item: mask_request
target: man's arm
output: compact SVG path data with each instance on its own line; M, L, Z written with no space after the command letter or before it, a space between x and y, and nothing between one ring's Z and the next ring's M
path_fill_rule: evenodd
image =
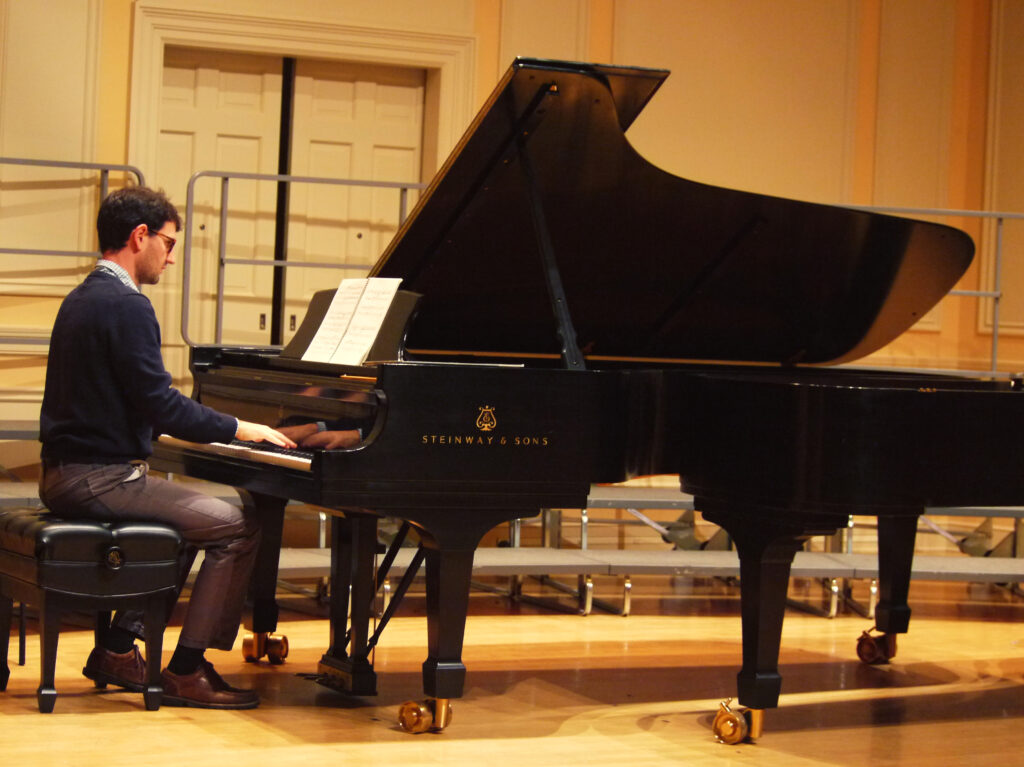
M282 447L295 448L295 442L268 426L245 421L217 411L187 397L172 386L172 379L164 366L161 352L159 326L150 302L141 294L114 304L120 315L115 325L117 336L111 344L115 374L121 378L123 391L140 411L147 414L155 431L198 442L227 441L232 433L235 438L247 441L267 441Z

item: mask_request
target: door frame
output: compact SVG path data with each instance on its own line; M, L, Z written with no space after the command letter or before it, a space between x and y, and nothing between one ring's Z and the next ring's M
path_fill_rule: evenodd
M427 71L424 119L423 167L438 169L473 117L476 39L472 36L352 25L319 20L267 15L243 15L195 8L183 9L163 5L157 0L142 0L135 5L130 83L129 156L142 168L156 167L160 99L165 45L174 45L307 58L317 58L421 68ZM436 134L432 134L430 125L436 126Z

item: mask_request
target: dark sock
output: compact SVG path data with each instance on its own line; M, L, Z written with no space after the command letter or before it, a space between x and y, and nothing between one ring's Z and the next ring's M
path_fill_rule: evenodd
M186 647L179 644L176 648L168 665L168 670L173 674L181 676L190 674L196 671L199 667L204 658L205 649Z
M103 633L102 642L102 646L109 651L121 654L129 652L134 645L136 638L135 634L117 626L112 626Z

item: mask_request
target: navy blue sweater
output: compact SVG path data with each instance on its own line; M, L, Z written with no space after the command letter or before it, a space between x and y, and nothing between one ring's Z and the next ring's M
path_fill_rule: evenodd
M145 458L150 454L153 431L197 442L230 441L236 432L236 420L193 401L172 387L172 380L163 363L159 325L149 299L134 291L107 272L94 271L63 300L52 331L40 423L43 460L83 463L116 463Z

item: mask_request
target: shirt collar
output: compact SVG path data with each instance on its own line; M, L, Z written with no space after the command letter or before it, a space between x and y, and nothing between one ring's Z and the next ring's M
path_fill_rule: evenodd
M137 292L141 292L128 273L122 266L112 261L105 259L100 259L96 265L96 269L101 269L113 275L126 286Z

